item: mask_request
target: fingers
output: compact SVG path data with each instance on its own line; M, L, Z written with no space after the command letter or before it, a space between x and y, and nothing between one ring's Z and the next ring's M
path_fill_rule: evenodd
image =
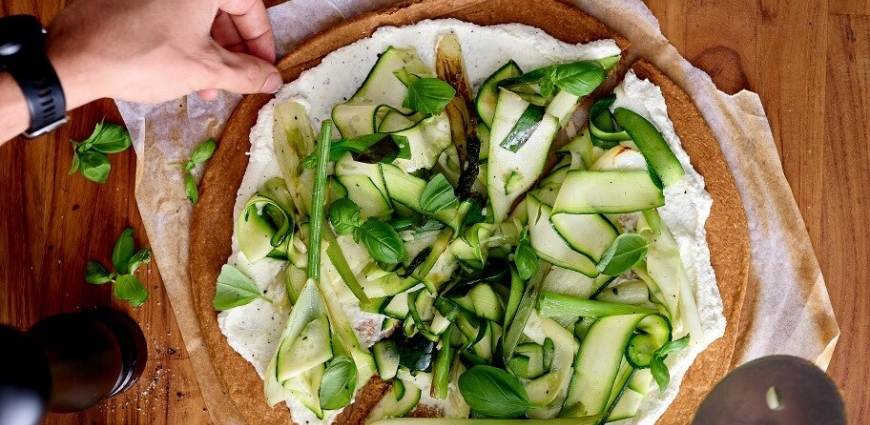
M231 52L242 53L248 53L245 42L232 20L231 16L227 12L220 10L217 15L212 26L211 31L212 38L216 41L223 47Z
M244 94L251 93L274 93L280 88L282 81L279 71L270 63L257 57L241 53L236 53L217 47L219 51L221 66L215 73L216 79L210 87ZM200 90L199 95L206 100L210 100L211 96L217 94L209 90Z
M219 9L227 14L238 34L239 38L243 41L248 53L271 63L275 63L275 45L272 28L262 0L222 0Z

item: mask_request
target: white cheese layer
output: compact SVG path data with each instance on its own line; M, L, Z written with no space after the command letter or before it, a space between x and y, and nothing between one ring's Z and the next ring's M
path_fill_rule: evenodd
M572 45L555 40L539 30L518 24L482 27L454 20L437 20L400 28L390 27L381 28L371 37L337 50L324 58L320 65L303 73L297 80L287 85L261 111L256 124L252 129L249 164L237 197L234 213L236 219L249 198L269 179L281 175L272 143L275 104L292 98L301 99L310 106L309 114L315 129L330 115L333 106L346 100L357 90L380 54L388 47L415 47L421 60L434 69L435 46L439 36L449 32L458 33L471 85L476 88L488 76L511 58L525 71L552 64L617 55L621 51L611 39L583 45ZM647 115L662 131L686 170L686 180L666 190L667 205L661 210L661 216L670 228L680 246L681 255L693 285L706 329L705 339L684 352L669 358L673 383L663 395L654 390L642 407L639 418L626 423L653 423L675 396L678 383L696 355L724 331L721 302L710 262L703 225L709 213L711 199L704 189L703 179L692 168L667 117L663 97L655 86L630 75L619 92L617 102L642 105ZM275 304L258 301L219 314L219 324L230 345L255 367L261 377L275 349L289 313L285 298L280 262L268 258L252 266L241 253L234 235L233 253L227 261L249 275ZM294 420L304 424L329 423L335 414L329 414L321 421L299 403L288 403ZM346 314L355 328L367 321L376 320L377 316L362 312L354 305L347 305ZM374 342L371 336L358 333L362 343L369 345ZM442 409L448 412L454 410L445 404ZM428 403L438 403L433 398Z

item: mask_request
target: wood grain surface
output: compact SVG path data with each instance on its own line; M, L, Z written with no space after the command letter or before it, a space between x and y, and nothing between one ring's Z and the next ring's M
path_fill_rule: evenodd
M735 0L721 3L698 0L645 0L662 25L662 31L689 61L710 73L719 87L728 93L746 89L759 93L770 121L786 175L801 212L824 275L842 333L829 372L845 396L850 424L870 423L870 390L865 382L870 373L870 261L870 90L870 0ZM137 273L151 291L151 298L138 310L113 299L110 285L97 286L84 283L85 263L91 258L108 264L115 239L127 225L139 230L136 235L137 246L149 246L134 199L135 157L132 151L111 156L113 170L103 186L66 173L73 159L69 139L84 140L99 120L121 122L112 100L100 100L70 113L71 123L36 141L16 139L0 147L0 322L24 329L46 316L98 306L110 306L130 313L142 326L149 344L149 363L141 381L131 390L78 414L48 415L47 424L205 424L210 422L154 262ZM0 16L22 13L38 15L45 24L61 10L66 0L0 0Z

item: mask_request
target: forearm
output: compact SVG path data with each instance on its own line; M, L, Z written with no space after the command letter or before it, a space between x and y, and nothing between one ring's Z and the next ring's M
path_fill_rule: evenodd
M20 134L29 127L30 117L26 101L22 92L17 83L8 72L0 72L0 145Z

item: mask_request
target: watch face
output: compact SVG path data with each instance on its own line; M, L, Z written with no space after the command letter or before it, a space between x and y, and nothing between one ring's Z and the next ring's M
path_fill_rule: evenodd
M13 55L20 51L24 46L32 42L44 39L45 34L45 30L37 18L29 15L15 15L1 18L0 19L0 57Z

